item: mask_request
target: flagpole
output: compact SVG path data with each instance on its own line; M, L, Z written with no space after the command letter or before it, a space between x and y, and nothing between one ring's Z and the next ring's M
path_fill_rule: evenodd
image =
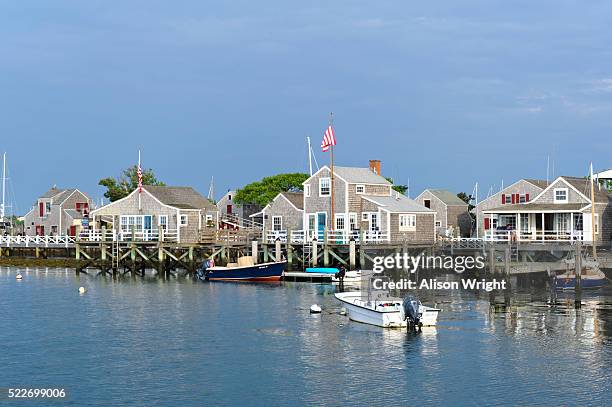
M334 187L334 147L332 142L330 149L330 156L331 178L330 186L331 190L331 231L335 230L335 210ZM330 116L329 123L330 127L333 126L333 112L330 112Z
M141 190L140 183L139 181L138 204L138 210L141 211ZM141 153L139 149L138 151L138 166L137 171L141 170Z

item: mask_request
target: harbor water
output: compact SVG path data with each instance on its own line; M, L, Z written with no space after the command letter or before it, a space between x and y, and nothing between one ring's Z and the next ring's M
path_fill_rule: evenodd
M206 283L184 278L163 281L153 278L120 280L86 275L76 277L73 269L19 269L4 267L0 269L0 344L0 387L62 387L68 392L68 399L57 404L100 406L118 405L141 406L165 405L188 406L215 405L534 405L607 405L612 399L612 287L583 293L583 309L575 310L572 294L559 294L555 304L550 303L550 292L544 288L524 290L511 296L511 307L491 307L489 293L468 291L441 291L422 296L424 304L442 307L438 326L416 334L400 330L388 330L351 322L341 314L331 285L304 283L258 284ZM322 314L309 314L309 307L316 303L324 309ZM19 271L24 276L20 282L15 277ZM81 286L86 288L85 294L78 294Z

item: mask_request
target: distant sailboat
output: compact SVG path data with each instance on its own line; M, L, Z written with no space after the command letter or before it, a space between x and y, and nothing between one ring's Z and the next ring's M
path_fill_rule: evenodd
M597 260L596 227L595 229L595 193L593 175L593 167L591 162L590 169L590 187L591 209L591 227L592 247L593 261L586 261L582 264L581 271L580 284L582 288L599 288L605 285L607 281L605 274L599 268L599 264ZM576 282L575 259L574 261L574 268L556 276L555 281L555 288L561 290L574 290L576 287Z

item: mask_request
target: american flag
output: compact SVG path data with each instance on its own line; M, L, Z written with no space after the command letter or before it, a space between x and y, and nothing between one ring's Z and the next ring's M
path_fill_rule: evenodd
M330 125L326 130L322 141L321 146L323 152L327 152L331 146L335 146L336 144L336 139L334 133L333 127Z
M140 162L139 162L137 170L138 181L138 185L139 193L142 192L142 171L141 167Z

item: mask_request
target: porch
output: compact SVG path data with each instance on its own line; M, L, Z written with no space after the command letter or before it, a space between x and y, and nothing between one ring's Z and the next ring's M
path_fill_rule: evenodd
M484 212L484 224L485 228L484 241L548 242L563 241L588 241L592 240L589 233L585 233L585 217L582 212L566 211L555 211L551 210L538 212L518 211L513 213L488 211Z
M389 243L389 236L386 232L376 231L363 231L361 234L359 230L352 230L324 231L310 230L298 230L294 231L282 230L277 230L267 231L265 235L265 241L270 244L274 243L277 239L282 243L303 244L316 240L322 244L325 243L335 245L348 245L351 240L358 242L362 241L369 244L385 243Z

